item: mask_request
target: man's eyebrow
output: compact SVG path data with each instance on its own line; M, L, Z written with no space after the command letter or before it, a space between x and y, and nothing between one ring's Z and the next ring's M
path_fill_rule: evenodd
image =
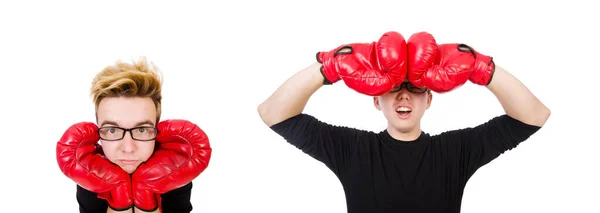
M147 120L145 121L144 121L136 123L135 127L136 126L139 126L147 124L148 125L154 126L154 124L151 120Z
M150 120L144 120L146 121L137 122L135 125L135 126L148 125L154 126L154 123ZM109 125L119 126L117 122L106 120L107 121L103 121L100 126Z
M103 121L100 126L109 125L119 126L118 125L116 122L112 121Z

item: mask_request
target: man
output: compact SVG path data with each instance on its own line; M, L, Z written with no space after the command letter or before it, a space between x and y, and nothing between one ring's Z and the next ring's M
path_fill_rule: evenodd
M257 108L264 123L290 143L324 164L336 174L344 188L348 213L379 212L434 212L459 213L464 186L477 169L493 160L502 153L515 147L542 127L550 115L550 111L518 80L493 62L492 58L477 52L465 44L437 44L433 36L425 32L415 34L405 41L403 36L396 32L387 32L376 42L346 44L327 52L318 52L317 62L296 73L282 85L265 101ZM496 96L506 113L477 126L449 131L436 135L431 135L421 130L420 121L432 100L432 92L449 92L467 82L471 82L488 89ZM309 99L323 85L333 84L342 80L348 87L360 93L373 96L374 107L382 111L388 123L387 128L379 133L325 123L310 115L302 112Z
M161 113L161 81L157 69L143 58L139 61L132 63L117 62L114 66L109 66L96 75L91 90L96 110L96 124L89 122L76 123L67 130L57 144L57 161L62 172L77 184L77 199L81 213L132 212L189 212L193 209L190 200L193 179L207 168L212 150L206 135L197 125L184 120L168 120L160 121Z

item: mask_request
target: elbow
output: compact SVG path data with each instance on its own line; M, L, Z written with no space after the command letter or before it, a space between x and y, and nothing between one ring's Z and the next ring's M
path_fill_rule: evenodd
M537 110L536 115L537 113L536 119L532 122L532 126L533 125L540 127L544 126L551 114L551 110L544 106L542 109Z
M513 111L512 113L508 113L506 114L526 124L541 127L543 127L549 118L551 114L551 111L546 107L542 105L541 107L537 107L529 109L529 110L519 112L517 111Z
M542 113L541 120L542 120L542 124L541 125L543 126L549 118L551 114L551 110L549 108L545 107Z
M268 107L263 103L261 104L259 104L259 106L257 108L258 113L261 119L265 124L269 126L271 125L268 118Z
M262 103L258 105L257 109L258 113L261 118L262 119L263 119L265 115L265 110L266 112L265 108L264 103Z

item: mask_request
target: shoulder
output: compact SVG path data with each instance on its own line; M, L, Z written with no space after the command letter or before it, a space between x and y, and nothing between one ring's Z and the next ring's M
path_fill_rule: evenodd
M292 130L293 132L300 131L306 131L311 132L318 131L322 131L334 133L348 134L353 135L359 134L363 135L368 134L374 135L374 132L351 127L345 125L335 124L319 119L312 115L304 113L301 113L275 124L270 127L273 130L277 132L284 132Z
M183 186L170 191L163 194L162 196L167 196L175 194L188 193L190 193L193 187L193 183L191 182Z
M76 184L76 192L78 196L88 196L86 197L92 196L94 197L98 194L94 192L93 192L82 187L78 184Z
M501 140L509 140L522 141L540 129L540 127L529 125L511 117L505 113L486 120L478 125L450 130L445 131L435 135L432 137L432 141L442 143L466 141L478 141Z
M160 195L162 199L161 204L162 202L162 212L190 212L194 209L191 203L192 182L191 182L183 186Z
M108 204L106 200L98 198L98 194L94 192L88 190L84 188L77 184L76 197L79 207L79 212L105 212L108 208Z
M494 126L505 124L514 124L515 120L510 117L506 115L500 115L488 119L476 125L464 127L461 127L449 130L446 130L432 136L432 139L445 139L449 137L455 137L463 135L473 134L477 131L482 128L488 128Z

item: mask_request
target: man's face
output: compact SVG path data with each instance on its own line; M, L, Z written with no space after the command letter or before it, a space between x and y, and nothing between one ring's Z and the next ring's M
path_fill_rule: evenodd
M153 154L155 143L154 139L157 133L155 127L157 114L155 106L153 102L150 98L133 98L117 97L115 98L104 98L99 104L97 111L98 124L100 128L100 140L103 151L106 158L117 165L130 174L134 172L140 164L148 159ZM125 131L122 129L130 129L135 128L129 131Z
M425 110L429 108L431 101L432 95L423 88L418 88L406 81L401 86L393 89L389 92L383 95L374 98L374 103L377 109L382 111L388 122L388 126L395 130L403 133L407 133L413 131L418 128L420 132L420 121L424 114Z

